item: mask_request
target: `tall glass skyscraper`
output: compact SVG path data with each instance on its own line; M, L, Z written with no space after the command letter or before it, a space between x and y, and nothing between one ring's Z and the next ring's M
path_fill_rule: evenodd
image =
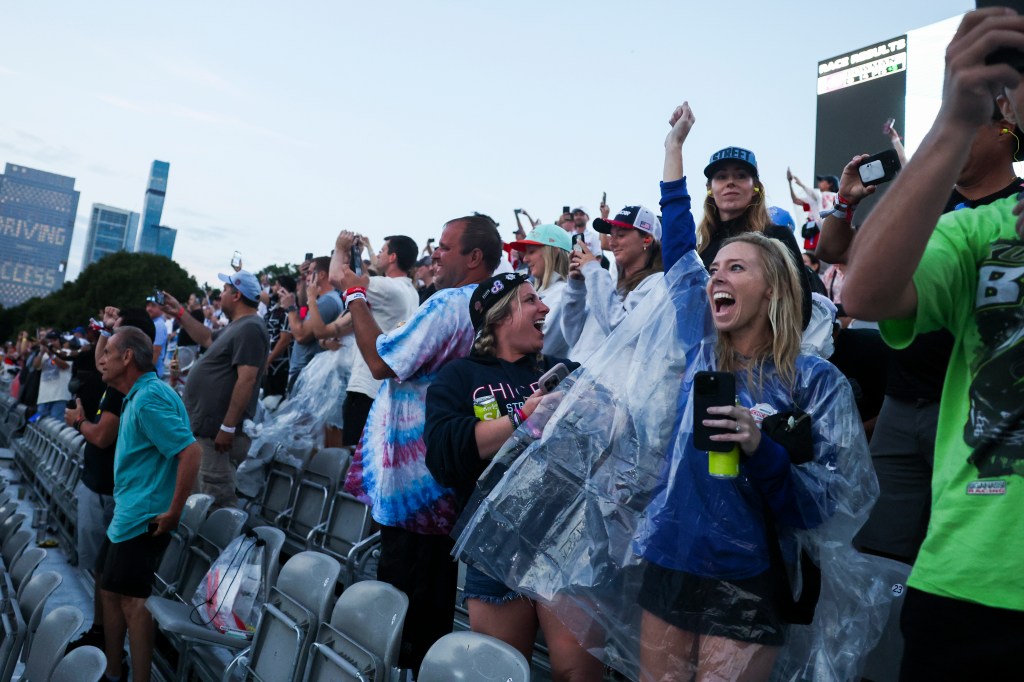
M136 252L160 254L170 258L172 254L175 239L176 231L161 225L162 213L166 192L169 173L169 163L155 160L152 165L143 206L141 227L138 238Z
M109 254L125 250L133 252L138 234L139 214L131 211L101 204L93 204L83 262L83 268Z
M74 189L76 179L7 163L0 179L0 304L6 307L15 306L34 296L43 296L61 287L63 283L80 193Z

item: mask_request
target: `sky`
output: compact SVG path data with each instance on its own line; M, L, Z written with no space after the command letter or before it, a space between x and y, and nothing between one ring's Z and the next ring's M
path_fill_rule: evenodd
M676 104L689 100L697 120L685 147L685 169L698 177L710 154L728 145L754 149L770 202L789 208L785 169L809 179L813 173L817 62L971 10L962 0L902 2L863 0L847 10L824 2L550 2L337 2L189 1L167 3L0 0L0 160L74 177L81 195L68 268L68 281L80 272L91 204L102 203L141 212L148 170L154 158L171 163L163 223L179 230L173 258L203 284L228 270L233 250L241 251L245 269L301 260L305 252L328 255L341 228L365 233L377 247L386 235L407 234L421 246L449 219L478 211L494 216L507 240L514 228L514 207L551 223L565 204L584 205L595 218L603 191L613 212L625 204L657 205L667 119Z

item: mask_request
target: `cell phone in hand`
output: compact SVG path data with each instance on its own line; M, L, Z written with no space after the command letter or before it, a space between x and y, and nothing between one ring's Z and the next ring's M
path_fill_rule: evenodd
M889 135L892 131L893 127L895 123L895 118L890 118L884 123L882 131L884 135Z
M901 169L901 164L897 152L893 149L888 149L871 157L857 168L862 182L865 186L882 184L891 181Z
M603 191L602 196L601 205L603 206L607 204L607 193Z
M157 305L163 306L165 303L165 296L162 290L159 287L155 286L153 288L153 297Z
M358 239L353 242L350 255L350 266L352 270L357 276L361 276L363 274L362 251L362 246Z
M581 233L576 233L571 236L572 250L582 253L583 251L583 246L585 243L585 235Z
M703 420L711 418L720 418L707 412L708 408L714 406L734 406L736 401L735 376L729 372L700 371L694 377L692 401L693 443L695 449L703 451L722 450L724 445L711 440L711 436L728 433L727 429L703 426Z
M241 255L239 251L234 251L231 260L230 264L232 268L241 268L242 261L241 259Z
M569 205L565 205L564 207L563 205L563 214L571 214L570 206Z
M304 262L309 262L313 260L313 253L311 252L306 252L305 256L304 257Z
M564 363L558 363L540 377L538 381L538 389L542 394L546 395L552 392L569 374L568 370Z

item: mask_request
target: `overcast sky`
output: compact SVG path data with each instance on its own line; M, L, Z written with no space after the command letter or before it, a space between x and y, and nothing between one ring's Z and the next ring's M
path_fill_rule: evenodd
M603 190L614 210L627 203L657 204L666 119L675 105L688 98L698 120L687 146L687 173L698 174L713 151L732 144L755 150L771 202L789 207L784 169L813 176L816 62L970 10L962 0L901 3L863 0L847 8L820 2L415 2L49 2L0 1L0 160L75 177L81 197L69 265L69 280L78 274L93 202L140 211L150 162L157 158L171 163L163 223L179 229L174 258L200 281L214 282L237 248L249 270L271 263L298 262L307 251L328 255L338 229L354 229L375 237L407 233L421 245L447 220L476 210L495 216L507 238L518 206L551 223L563 204L584 204L595 217Z

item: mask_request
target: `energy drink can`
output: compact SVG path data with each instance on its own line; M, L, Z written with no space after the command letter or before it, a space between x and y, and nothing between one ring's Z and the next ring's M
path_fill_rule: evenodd
M493 395L489 394L474 400L474 413L477 419L483 421L487 421L499 419L501 415L497 401Z

